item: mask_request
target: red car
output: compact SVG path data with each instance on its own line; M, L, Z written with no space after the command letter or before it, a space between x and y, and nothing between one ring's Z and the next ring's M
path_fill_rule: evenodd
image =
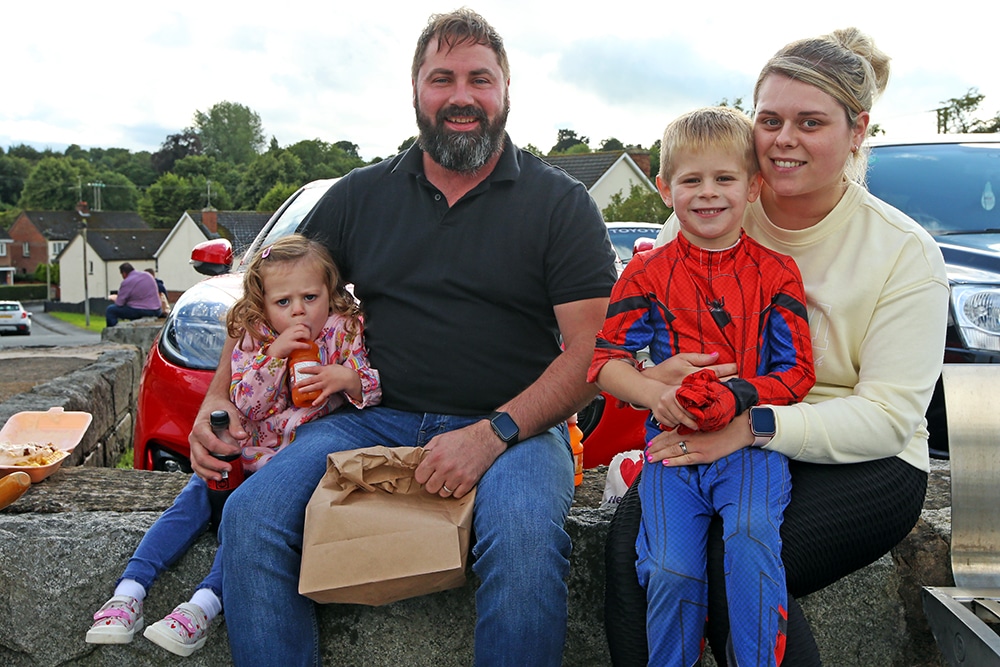
M190 472L188 436L201 403L217 367L226 335L224 323L225 314L241 292L243 263L260 247L295 231L301 221L336 179L311 182L292 195L268 222L235 268L230 243L223 239L208 241L198 245L192 252L192 262L198 271L210 277L190 288L176 302L148 355L142 373L138 399L134 448L134 467L140 469ZM579 414L578 422L584 433L584 467L607 464L618 451L642 447L642 423L645 413L620 404L614 398L602 394Z

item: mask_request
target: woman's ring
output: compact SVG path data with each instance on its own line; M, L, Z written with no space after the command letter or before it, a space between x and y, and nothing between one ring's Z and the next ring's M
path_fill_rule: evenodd
M442 485L442 489L447 493L449 494L453 494L454 492L445 485Z
M685 442L681 440L678 444L684 455L688 455L689 454L687 446Z

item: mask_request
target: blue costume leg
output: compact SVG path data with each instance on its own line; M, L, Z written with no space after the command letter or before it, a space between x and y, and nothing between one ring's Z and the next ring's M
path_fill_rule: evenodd
M646 589L647 605L646 623L650 665L678 666L689 667L698 663L701 657L707 610L706 541L712 509L703 497L701 486L702 466L669 467L646 463L639 482L639 493L642 503L642 517L636 544L638 558L636 566L639 583Z
M739 667L775 666L783 656L787 621L787 595L779 532L785 508L789 501L791 485L786 457L776 452L755 448L744 448L713 464L709 473L714 503L723 521L725 549L725 576L732 644Z

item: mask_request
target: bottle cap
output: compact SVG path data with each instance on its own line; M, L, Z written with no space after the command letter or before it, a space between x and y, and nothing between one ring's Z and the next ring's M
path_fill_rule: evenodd
M210 424L213 429L224 428L228 427L230 421L228 412L224 410L218 410L212 412L210 415Z

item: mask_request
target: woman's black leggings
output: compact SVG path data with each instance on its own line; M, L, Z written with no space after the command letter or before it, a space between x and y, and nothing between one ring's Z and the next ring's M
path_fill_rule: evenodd
M784 667L805 667L820 664L818 651L808 623L794 598L807 595L877 560L905 537L919 518L926 490L927 474L895 457L860 463L829 465L790 461L792 492L781 529L782 553L788 589L788 628ZM645 625L646 599L635 573L635 545L641 514L636 478L612 519L606 547L606 578L605 621L612 661L616 667L647 665ZM717 517L710 529L708 549L709 604L707 636L717 663L724 667L729 624L724 582L722 526Z

